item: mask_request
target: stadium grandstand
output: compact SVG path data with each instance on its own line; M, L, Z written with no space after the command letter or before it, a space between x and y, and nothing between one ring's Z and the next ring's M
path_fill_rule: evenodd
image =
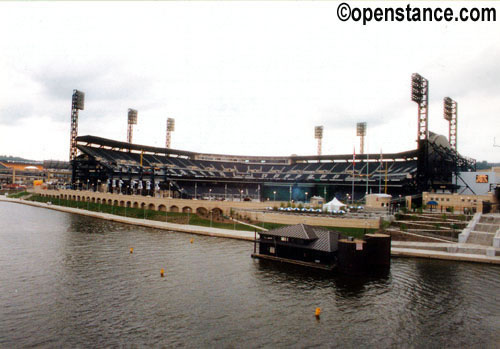
M76 189L104 187L107 191L126 194L159 195L194 199L306 201L316 195L329 200L335 197L347 200L360 200L368 193L386 192L394 196L419 194L426 190L456 190L456 184L452 183L453 174L463 171L475 170L475 161L461 156L451 147L446 137L430 132L428 139L419 141L417 149L397 153L375 154L357 154L354 162L352 154L338 155L284 156L242 156L201 153L127 143L93 136L76 137L77 147L80 153L73 162L72 185ZM354 198L350 197L354 191Z

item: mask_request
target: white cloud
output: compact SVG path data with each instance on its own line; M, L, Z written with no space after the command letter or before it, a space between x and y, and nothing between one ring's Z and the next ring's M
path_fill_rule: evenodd
M368 122L367 145L370 151L404 151L415 147L416 127L416 106L409 99L411 73L418 72L430 80L430 130L447 135L447 125L442 116L442 98L449 95L459 102L459 150L465 155L482 160L499 161L498 152L492 145L493 137L500 139L497 114L500 108L498 76L498 23L371 23L366 26L336 20L336 2L200 2L46 3L0 3L0 32L10 34L0 37L0 75L7 78L0 80L0 152L37 159L68 157L71 92L76 88L86 92L85 110L80 112L79 133L125 140L127 109L131 107L139 110L139 121L134 133L135 142L158 146L164 146L166 117L176 118L176 130L173 135L173 148L204 152L257 155L315 154L316 148L313 131L315 125L325 125L323 152L349 153L360 143L355 135L356 121ZM468 3L446 4L455 7ZM361 1L360 6L372 5Z

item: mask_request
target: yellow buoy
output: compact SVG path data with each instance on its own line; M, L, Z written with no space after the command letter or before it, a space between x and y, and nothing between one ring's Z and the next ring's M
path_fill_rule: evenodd
M163 276L164 278L164 269L162 268L160 272L162 278Z
M321 310L318 306L315 311L315 314L316 318L319 318L321 313Z
M190 240L191 245L194 241L194 239L192 237Z
M133 251L133 248L130 248L130 252L132 255Z

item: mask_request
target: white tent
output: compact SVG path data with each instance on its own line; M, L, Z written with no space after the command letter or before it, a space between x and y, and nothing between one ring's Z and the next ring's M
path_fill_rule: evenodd
M328 212L337 211L341 209L341 207L345 207L346 205L341 202L336 198L333 199L333 200L323 205L323 210L327 210Z

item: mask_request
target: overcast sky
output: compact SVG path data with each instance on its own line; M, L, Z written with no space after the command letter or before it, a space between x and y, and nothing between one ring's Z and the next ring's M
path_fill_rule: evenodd
M79 113L79 135L92 135L126 141L127 108L138 109L138 124L134 130L134 143L165 146L166 119L172 116L177 122L172 138L172 148L199 152L250 155L311 155L317 153L313 126L324 125L323 154L344 154L360 150L355 128L357 122L367 121L366 149L370 152L396 152L414 149L417 132L417 107L410 99L410 76L416 71L430 81L429 130L448 136L448 124L443 118L443 97L450 96L458 102L458 149L461 154L479 160L500 161L500 148L493 148L493 138L500 144L500 19L491 23L370 23L366 26L353 22L340 22L336 16L338 2L122 2L72 2L68 3L0 2L0 153L39 160L48 159L69 160L71 94L74 88L86 92L85 109ZM495 6L500 16L498 3L432 2L430 6ZM378 3L378 5L406 6L406 2ZM357 2L357 6L370 6L372 2ZM423 8L426 3L413 3Z

